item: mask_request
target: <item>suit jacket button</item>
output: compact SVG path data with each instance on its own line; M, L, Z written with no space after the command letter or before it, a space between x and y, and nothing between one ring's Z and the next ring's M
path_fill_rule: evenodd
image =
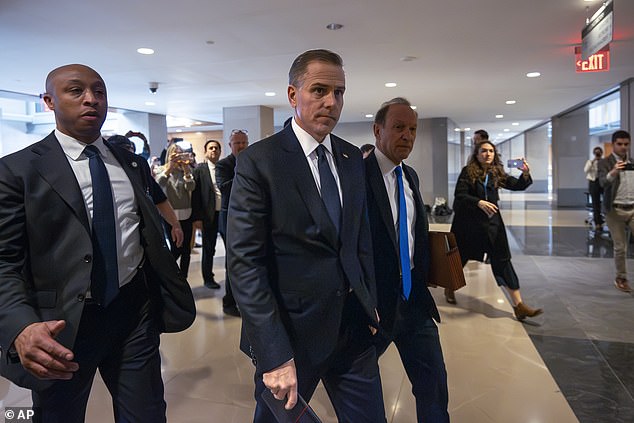
M83 302L85 300L85 296L81 294L80 293L77 297L77 299L79 302Z
M92 260L92 256L90 254L86 254L83 259L85 263L90 263Z
M340 289L336 291L336 295L340 297L344 295L345 295L346 291Z

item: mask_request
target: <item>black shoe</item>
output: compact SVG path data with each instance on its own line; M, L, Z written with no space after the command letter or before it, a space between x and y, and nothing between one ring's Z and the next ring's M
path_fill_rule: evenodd
M205 281L204 283L204 286L210 289L219 289L220 287L220 285L216 282L213 280L209 281Z
M223 306L223 310L224 314L235 317L241 317L238 307L235 305L232 306Z

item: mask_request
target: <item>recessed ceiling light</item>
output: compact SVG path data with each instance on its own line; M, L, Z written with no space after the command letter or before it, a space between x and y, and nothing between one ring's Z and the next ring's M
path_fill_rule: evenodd
M365 118L370 118L374 117L373 114L367 114L366 113Z
M268 97L271 97L276 96L276 93L274 92L265 92L264 95Z
M502 131L507 132L511 131L507 128L506 128Z
M326 24L326 28L330 30L338 30L344 27L342 26L344 25L337 23L331 23L327 25Z
M154 50L150 48L139 48L138 47L137 52L144 55L150 55L154 54Z
M400 60L405 62L409 62L414 61L418 59L418 57L414 56L405 56L400 59Z
M502 133L498 133L498 137L500 137L504 135Z
M176 131L177 133L181 133L182 131L182 129L177 129Z
M417 108L417 106L413 105L410 106L412 110L416 110Z
M154 102L148 101L144 103L146 104L144 105L150 106L154 106L157 104Z
M530 72L525 75L529 78L533 78L541 76L541 73L539 72Z
M514 100L508 100L505 102L507 105L511 105L516 104L516 101Z
M515 126L519 126L519 122L513 122L512 125Z
M455 128L454 130L455 132L459 132L462 130L459 128Z
M215 44L215 41L211 40L208 40L207 39L206 44L211 45Z
M197 121L193 123L195 124L193 125L202 125L202 122Z
M494 116L496 117L494 118L501 119L505 116L502 114L498 114Z
M464 131L469 131L472 129L469 127L465 128L464 127Z
M387 82L389 83L385 83L385 87L392 88L397 86L397 83L393 82Z

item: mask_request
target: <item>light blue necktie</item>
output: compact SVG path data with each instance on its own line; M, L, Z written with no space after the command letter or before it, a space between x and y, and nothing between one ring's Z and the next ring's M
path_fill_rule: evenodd
M89 165L92 183L93 199L92 233L93 251L93 262L91 278L91 294L98 304L106 308L119 292L115 220L112 191L108 174L97 147L90 145L84 149L84 153L89 159Z
M399 201L398 214L399 236L399 251L400 259L403 297L408 301L411 291L411 274L408 238L407 211L402 174L402 170L399 165L395 170L397 180Z

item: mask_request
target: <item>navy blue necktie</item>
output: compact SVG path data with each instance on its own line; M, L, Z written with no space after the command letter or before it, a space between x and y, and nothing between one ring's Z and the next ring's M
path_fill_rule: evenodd
M401 270L403 297L408 301L411 291L411 277L410 258L408 240L407 212L404 189L402 174L402 170L399 165L395 170L397 182L399 202L398 211L399 241L399 251Z
M329 215L336 228L338 234L340 230L341 212L341 206L338 188L335 179L328 163L326 148L321 144L317 147L318 165L319 174L320 178L321 192L322 199L325 205Z
M106 308L117 295L119 290L115 220L113 195L108 174L97 147L90 145L85 148L84 153L89 159L89 165L92 182L93 200L92 232L93 254L93 262L91 278L91 295L99 304Z

